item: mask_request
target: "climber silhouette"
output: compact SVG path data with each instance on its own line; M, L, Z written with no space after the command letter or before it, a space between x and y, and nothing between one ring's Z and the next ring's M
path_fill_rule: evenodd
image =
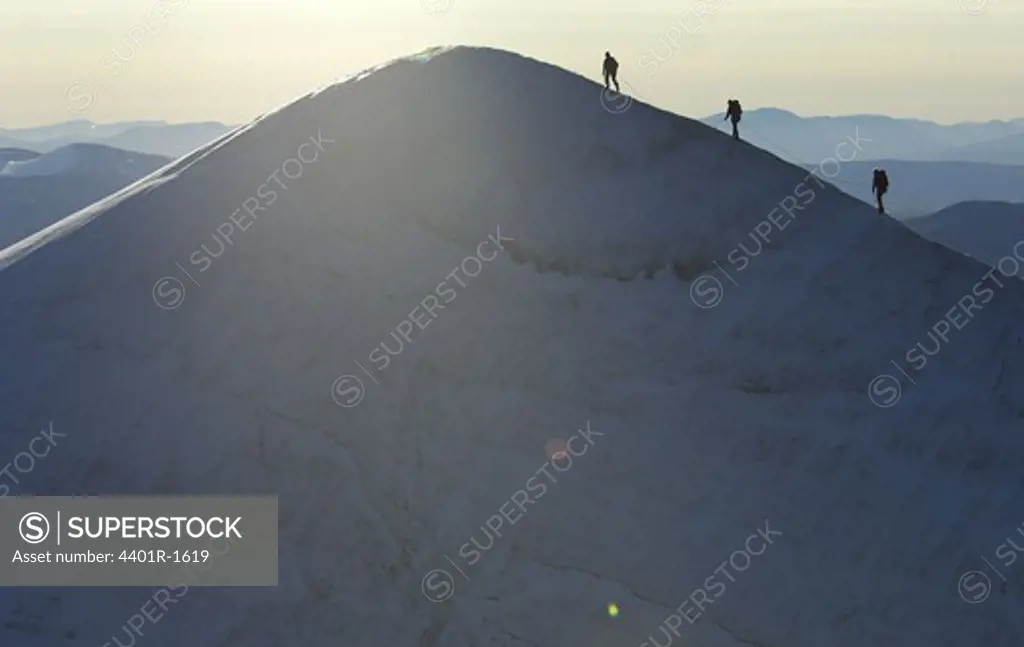
M732 135L735 140L739 140L738 124L741 119L742 109L739 101L734 99L729 99L727 105L727 110L725 115L725 119L731 119L732 129Z
M876 195L877 203L877 209L879 214L884 214L883 196L887 191L889 185L889 181L885 170L876 167L873 172L872 192Z
M603 72L605 87L606 90L610 90L609 79L615 86L615 91L619 93L620 87L617 78L618 62L610 53L606 51L603 66Z

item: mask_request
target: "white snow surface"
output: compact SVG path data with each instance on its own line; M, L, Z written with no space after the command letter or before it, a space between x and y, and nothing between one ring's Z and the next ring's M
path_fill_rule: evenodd
M867 397L867 383L893 366L989 269L931 242L833 188L812 185L817 197L729 284L718 307L701 310L689 298L692 277L724 259L808 173L692 120L637 102L620 115L605 111L593 81L517 54L490 49L456 48L398 61L301 98L0 253L2 448L11 458L47 423L68 436L11 493L229 494L272 493L280 495L280 586L266 589L191 589L134 643L145 646L636 646L651 635L665 645L659 625L767 520L781 535L693 625L683 622L674 644L699 647L1020 646L1024 574L1009 572L984 605L965 604L956 583L1018 525L1024 452L1021 331L1024 286L1008 283L929 363L892 408L878 409ZM111 641L157 589L6 589L0 595L0 645L97 647ZM420 592L424 574L440 567L545 463L551 439L566 439L587 423L603 436L470 568L447 603L430 603ZM188 260L249 196L317 132L333 141L282 195L202 273ZM367 357L443 281L459 295L379 373ZM498 228L513 243L462 288L446 277ZM331 384L343 373L363 377L367 396L353 409L336 405ZM183 281L186 300L174 311L155 306L152 285L166 275Z

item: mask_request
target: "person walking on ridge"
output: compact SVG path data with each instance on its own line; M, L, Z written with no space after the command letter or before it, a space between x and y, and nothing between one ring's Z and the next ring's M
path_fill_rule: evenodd
M738 141L739 137L738 124L741 119L742 109L739 101L731 98L727 103L727 111L724 119L730 119L732 126L732 134L734 139Z
M606 90L610 90L610 86L609 81L615 84L615 92L619 92L620 88L617 78L618 62L610 53L606 51L603 66L603 72L605 87Z
M877 209L879 214L884 214L883 196L887 191L889 184L888 178L886 172L882 169L876 167L873 172L872 192L876 195L877 203Z

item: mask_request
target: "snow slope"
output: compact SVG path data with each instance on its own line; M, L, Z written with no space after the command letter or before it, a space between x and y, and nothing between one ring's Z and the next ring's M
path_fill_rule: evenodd
M68 437L21 480L19 493L279 493L281 586L271 589L191 589L130 642L147 647L613 645L667 644L659 625L764 525L782 534L730 582L694 625L683 621L675 644L700 647L1019 646L1024 575L1013 577L983 605L968 605L957 595L957 579L1015 527L1024 446L1019 421L1024 404L1020 335L1024 286L1007 284L906 388L896 407L874 407L866 390L987 272L985 266L923 239L835 188L808 184L816 196L741 273L726 258L807 176L807 172L698 123L637 103L617 115L605 109L594 81L506 51L459 48L398 61L301 98L0 253L0 331L2 449L12 456L48 421ZM123 625L153 597L154 589L0 591L0 643L27 647L129 645ZM550 451L589 423L594 443L495 542L442 604L422 595L424 575L447 564L493 515L545 465ZM381 371L370 357L442 283L457 294ZM192 261L220 248L211 236L275 174L288 187L209 264ZM702 273L714 273L726 290L716 308L699 308L688 295ZM320 137L323 148L294 180L279 173L303 143ZM345 373L363 378L366 396L355 407L339 407L350 392L333 387ZM474 253L489 259L475 277L452 272ZM155 305L168 294L185 294L174 310ZM485 242L500 230L504 253Z

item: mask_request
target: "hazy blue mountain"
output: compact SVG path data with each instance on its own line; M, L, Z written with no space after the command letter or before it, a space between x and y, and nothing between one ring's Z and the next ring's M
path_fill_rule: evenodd
M948 159L988 162L1001 164L1024 165L1024 133L1017 133L993 140L961 146L942 153Z
M18 149L0 149L0 161L7 160L0 169L0 250L33 233L127 186L170 162L171 158L121 150L94 144L72 144L42 155Z
M993 266L1003 257L1014 254L1013 246L1019 241L1024 240L1024 203L1012 203L988 201L961 202L928 216L906 220L903 224L924 237Z
M101 144L125 150L172 157L178 157L218 138L235 127L217 122L209 122L174 124L158 121L138 121L99 125L85 120L79 120L50 126L22 129L6 130L0 129L0 147L26 149L44 153L72 144L83 143Z
M0 168L1 170L8 161L25 161L39 156L40 154L31 150L16 148L0 148Z
M830 165L817 171L825 179L851 195L874 205L874 198L871 191L872 171L877 165L885 168L890 180L890 188L884 199L887 212L898 219L924 216L960 202L977 201L1024 202L1024 167L970 162L920 162L890 160L856 161L841 164L837 177L829 178L824 173L835 173L835 167ZM816 169L817 165L804 164L809 170Z
M146 121L119 122L108 124L96 124L88 120L81 119L56 124L34 127L10 129L0 128L0 138L29 142L41 142L68 139L87 139L92 140L112 136L131 128L142 126L167 126L166 122L152 120Z
M113 147L157 155L164 155L174 158L188 153L222 136L234 128L217 122L198 123L157 126L137 126L96 142Z
M919 119L897 118L879 115L820 116L804 117L775 107L746 110L740 125L741 135L746 141L766 149L787 160L802 163L817 163L836 155L837 146L847 138L857 134L866 141L863 152L858 155L859 160L890 159L925 161L961 160L972 161L1005 162L1007 158L988 153L984 144L1017 135L1024 135L1024 119L945 125ZM720 130L728 130L729 126L723 119L724 112L705 118L703 122Z

